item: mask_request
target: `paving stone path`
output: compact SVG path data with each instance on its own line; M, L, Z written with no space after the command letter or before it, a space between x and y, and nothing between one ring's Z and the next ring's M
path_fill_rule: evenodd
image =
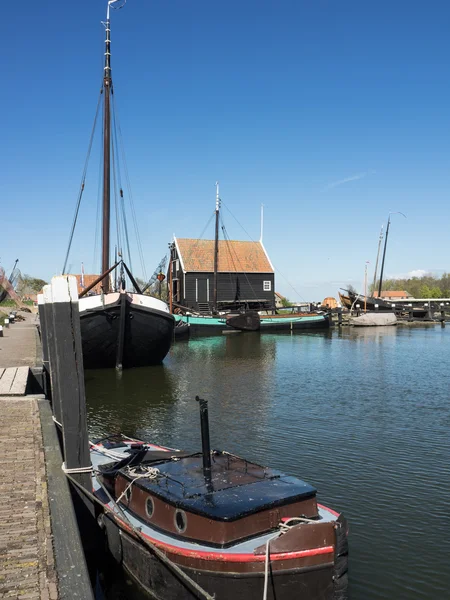
M0 367L4 367L35 366L38 362L40 350L40 345L38 339L37 329L38 319L36 314L19 311L16 313L25 319L24 320L13 323L3 330L3 337L0 337ZM0 307L1 311L6 309Z
M2 450L2 464L0 470L0 599L29 600L57 600L58 596L48 501L44 454L38 407L36 399L27 397L17 398L3 396L0 400L0 446Z

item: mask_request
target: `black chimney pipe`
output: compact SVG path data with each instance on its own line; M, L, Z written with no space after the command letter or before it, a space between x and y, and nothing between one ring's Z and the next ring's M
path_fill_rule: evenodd
M196 401L198 401L200 406L200 418L202 442L203 467L205 478L210 481L211 477L211 457L210 438L209 429L208 406L208 401L197 396L196 397Z

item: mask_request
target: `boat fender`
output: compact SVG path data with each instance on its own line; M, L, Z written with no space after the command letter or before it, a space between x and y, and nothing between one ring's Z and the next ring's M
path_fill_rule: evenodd
M341 514L336 521L335 528L335 565L333 571L333 600L348 600L348 526L346 518Z
M110 518L105 515L103 519L103 523L105 528L108 548L115 561L120 564L122 563L123 554L122 545L122 541L120 531L118 527Z

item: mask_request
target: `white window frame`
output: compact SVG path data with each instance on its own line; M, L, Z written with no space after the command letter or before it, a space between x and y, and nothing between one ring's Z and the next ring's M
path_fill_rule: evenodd
M263 281L263 291L268 292L268 291L272 291L271 282L270 280L267 280Z

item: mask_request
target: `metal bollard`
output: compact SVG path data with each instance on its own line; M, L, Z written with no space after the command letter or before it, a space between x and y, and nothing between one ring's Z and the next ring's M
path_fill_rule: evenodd
M4 320L4 326L5 328L9 328L9 320L10 319L6 318Z

